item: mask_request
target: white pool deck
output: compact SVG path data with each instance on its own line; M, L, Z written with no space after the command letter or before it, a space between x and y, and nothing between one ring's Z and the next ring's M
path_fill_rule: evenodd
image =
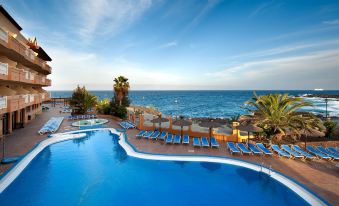
M247 162L235 159L218 157L207 156L173 155L162 155L154 154L142 153L135 151L131 145L127 143L123 133L119 132L113 128L101 128L97 129L91 129L61 133L54 134L52 137L45 140L41 142L26 155L12 168L0 179L0 193L2 193L20 174L34 158L38 154L45 148L53 144L60 142L78 138L86 136L86 131L108 130L112 133L119 136L119 143L124 149L128 155L137 158L152 160L173 161L181 161L204 162L220 163L234 165L247 168L258 172L262 172L268 175L272 178L280 182L293 191L301 197L307 202L311 205L328 205L318 197L294 181L289 178L271 170L265 167Z

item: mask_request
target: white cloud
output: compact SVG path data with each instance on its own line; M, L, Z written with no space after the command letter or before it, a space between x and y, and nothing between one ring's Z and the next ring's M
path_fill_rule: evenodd
M76 15L79 17L80 25L80 29L79 31L82 38L87 41L92 39L94 35L101 35L98 37L105 35L110 34L110 36L114 35L134 22L146 11L150 8L152 4L152 0L126 0L122 1L118 0L75 0Z
M337 20L325 21L324 20L324 24L333 25L339 25L339 19L335 19Z
M160 46L160 48L166 48L173 47L177 46L177 41L170 41L172 42L168 42Z

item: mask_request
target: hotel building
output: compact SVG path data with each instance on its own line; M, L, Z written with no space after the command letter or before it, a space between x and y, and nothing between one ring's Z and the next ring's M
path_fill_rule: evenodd
M25 38L21 33L22 28L20 26L1 5L0 8L0 134L7 134L18 128L22 128L29 122L42 112L42 103L51 99L48 93L41 88L51 85L51 80L47 78L47 75L51 74L51 68L46 62L51 60L47 53L37 44L36 40L30 40Z

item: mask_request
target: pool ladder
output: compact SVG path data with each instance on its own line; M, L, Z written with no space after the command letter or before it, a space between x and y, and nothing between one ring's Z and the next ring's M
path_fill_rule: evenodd
M270 177L273 172L272 169L272 165L267 165L269 166L268 169L268 174ZM264 169L265 164L263 161L260 166L260 172L263 172L263 167Z

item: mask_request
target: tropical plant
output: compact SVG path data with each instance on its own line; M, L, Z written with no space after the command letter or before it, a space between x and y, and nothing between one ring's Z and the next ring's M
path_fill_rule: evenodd
M117 97L118 103L119 101L119 106L122 106L124 97L128 95L128 91L130 87L129 85L128 78L127 78L123 76L120 76L114 79L114 86L113 84L114 91Z
M96 96L93 95L88 92L85 87L81 87L78 85L76 89L73 92L72 96L70 100L70 106L71 106L75 109L76 113L83 114L84 114L90 109L96 106L97 100Z
M335 129L337 125L337 122L330 120L326 120L324 123L324 127L326 128L325 135L326 133L326 137L331 138L333 136Z
M310 113L302 112L298 112L298 110L304 107L308 106L312 106L312 104L299 97L291 97L286 94L270 94L262 96L258 96L254 91L254 97L249 101L244 103L248 106L246 109L253 114L249 115L246 115L252 123L256 124L261 127L269 140L270 142L274 138L278 139L278 140L287 134L287 132L295 134L300 135L306 131L309 131L313 129L321 130L321 120L314 115Z
M97 111L98 113L107 115L110 114L111 110L110 101L109 99L102 99L104 100L100 100L97 105Z

